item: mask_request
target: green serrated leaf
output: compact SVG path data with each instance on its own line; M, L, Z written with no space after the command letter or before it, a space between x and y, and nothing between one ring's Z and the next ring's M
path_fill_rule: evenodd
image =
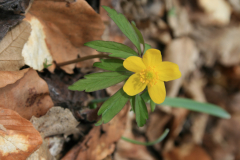
M101 59L101 62L96 62L92 65L94 66L105 70L113 71L117 71L119 72L124 71L126 71L124 72L129 71L125 69L123 65L123 60L117 59Z
M193 100L182 98L174 98L166 97L165 101L160 105L169 105L173 107L181 108L185 108L194 111L205 113L216 116L222 118L227 118L227 119L231 117L229 113L228 113L223 109L215 105L207 103L203 103L197 102Z
M76 82L72 85L67 88L70 90L76 90L81 91L85 90L87 92L91 92L99 90L104 89L111 86L116 84L128 78L133 73L129 72L99 72L101 73L96 73L90 74L85 76L86 79L82 79Z
M137 124L140 128L141 127L145 124L147 119L148 119L148 113L146 105L144 101L140 95L138 93L136 96L135 107L135 111Z
M110 17L116 24L119 28L129 39L136 47L140 55L141 51L139 40L137 35L134 30L132 26L123 14L119 13L118 13L113 9L110 8L106 6L102 6L108 13Z
M144 55L147 50L152 48L150 45L145 43Z
M131 95L130 100L131 107L134 113L135 113L135 100L136 96L132 96Z
M101 107L98 112L98 115L102 115L103 124L104 123L106 123L110 121L116 114L120 112L129 99L131 97L124 92L122 88L111 97L106 101L105 101Z
M136 25L134 21L133 20L131 24L132 26L135 31L135 32L137 35L139 39L139 41L142 45L143 46L143 50L145 50L145 45L143 37L141 33L136 26Z
M127 46L123 44L115 42L110 41L106 41L96 40L97 41L93 41L85 43L84 45L92 48L98 50L96 51L102 52L113 53L108 56L112 57L127 58L130 56L138 56L138 55L134 50Z
M154 112L154 111L156 107L155 101L154 103L150 98L150 107L152 112Z

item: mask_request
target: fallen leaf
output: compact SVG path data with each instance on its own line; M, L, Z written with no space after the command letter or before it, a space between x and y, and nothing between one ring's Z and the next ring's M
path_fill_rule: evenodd
M134 159L138 160L142 159L151 160L155 160L155 159L148 151L146 146L134 144L121 139L117 142L116 149L116 150L114 154L114 159L119 160ZM133 132L132 131L132 121L135 121L135 117L133 112L128 112L127 117L127 121L126 128L123 134L123 136L129 138L129 139L133 139L142 142L146 142L146 140L144 137L140 136L138 137L134 136Z
M12 12L8 11L0 10L0 42L7 33L10 28L14 26L20 21L24 18L24 16L15 14Z
M22 55L24 58L24 63L36 70L41 71L44 67L43 63L47 61L48 64L52 64L53 62L53 60L49 50L46 43L46 37L43 29L44 27L38 19L34 17L30 18L29 17L29 15L26 17L30 19L29 20L28 22L30 23L32 30L28 40L25 44L22 51Z
M43 139L43 143L42 144L39 148L38 150L37 150L29 156L26 160L55 160L57 159L53 156L51 154L49 150L48 143L49 143L48 139L44 139L43 136L44 135L41 135Z
M211 25L226 25L230 22L231 12L231 8L229 4L224 0L210 0L212 1L206 0L198 0L198 3L202 8L205 11L206 15L207 16L202 16L204 20L203 22L204 22L206 26L206 24Z
M79 56L82 57L83 51L82 53L81 48L85 42L101 39L102 34L104 30L104 25L99 15L91 8L86 1L82 0L77 0L77 1L66 6L66 2L42 1L34 1L29 11L26 16L26 20L30 22L33 18L37 19L41 23L41 27L37 27L43 29L43 33L41 30L39 33L39 37L35 37L40 39L45 37L45 43L40 46L35 46L42 50L46 50L46 45L53 58L53 60L59 63L75 59ZM60 68L64 69L68 73L73 73L72 69L75 67L75 64L64 66ZM48 68L53 72L54 65ZM91 53L86 52L87 55L91 55ZM37 39L34 41L43 41ZM34 59L38 59L38 57L34 57ZM29 51L32 49L26 49ZM28 46L32 48L29 44Z
M22 50L24 45L27 41L31 31L31 27L29 23L25 21L23 21L8 32L6 36L4 37L0 43L0 70L5 71L15 71L20 69L24 64L24 60L22 56Z
M84 141L73 147L62 159L63 160L91 160L101 160L105 158L109 155L113 153L115 148L115 142L117 142L121 137L125 129L126 124L127 112L129 112L129 105L126 105L109 123L98 126L93 127L93 128L88 134L85 138Z
M66 137L71 134L78 135L80 131L77 127L77 126L79 123L74 117L69 109L65 109L61 107L52 107L45 115L39 118L33 117L32 117L31 121L36 129L41 133L43 134L43 137L45 137L63 134Z
M12 84L16 82L17 80L21 79L28 70L29 69L24 69L26 70L16 71L0 71L1 78L0 79L0 88L2 88L10 84Z
M164 159L167 160L210 160L212 159L203 148L197 145L191 144L186 144L180 147L177 147L170 151L163 154Z
M39 148L42 143L42 139L40 134L38 132L29 121L23 118L17 113L13 110L0 108L0 122L6 129L6 131L4 131L0 130L0 159L9 160L24 160L33 152Z
M17 112L23 117L27 119L30 119L33 115L37 117L39 117L45 114L53 105L53 103L49 95L49 91L48 88L47 83L38 76L37 72L32 69L26 69L18 72L20 72L25 73L23 77L12 84L9 84L2 88L0 88L0 107L3 108L11 109ZM11 72L8 73L11 75Z
M0 130L5 131L6 133L6 129L1 123L0 125Z
M184 78L186 78L187 75L192 72L197 68L197 60L199 64L199 52L194 41L188 37L180 37L182 38L177 38L173 40L167 45L165 50L164 51L164 56L165 54L164 61L169 61L178 64L180 70L182 75L181 78L178 79L167 83L167 94L172 97L176 96L183 82Z

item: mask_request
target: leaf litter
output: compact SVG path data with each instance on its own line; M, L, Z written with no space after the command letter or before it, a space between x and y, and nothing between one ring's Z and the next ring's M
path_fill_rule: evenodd
M56 66L55 62L58 63L84 56L98 53L82 46L86 41L101 39L105 24L104 40L112 40L133 47L112 22L100 8L100 16L84 1L69 2L59 1L39 1L35 0L27 14L25 21L29 21L32 29L27 31L30 36L22 45L18 55L19 62L15 64L10 63L9 68L4 64L0 72L0 98L2 94L0 107L13 112L17 112L26 119L30 119L34 115L44 119L44 115L54 105L63 107L77 119L76 124L80 122L79 126L72 125L72 132L68 133L64 127L68 127L67 122L60 127L59 132L54 132L46 126L45 130L49 131L48 137L42 136L44 145L29 158L37 158L54 159L48 150L58 159L110 159L119 160L128 158L139 159L158 159L179 160L183 159L224 160L239 158L239 130L238 126L239 122L239 91L240 87L239 80L239 21L240 14L238 4L233 0L210 2L203 0L196 2L172 0L147 1L143 0L123 1L104 1L104 5L110 6L122 13L130 20L134 20L137 26L143 34L146 43L150 44L154 48L158 48L162 51L164 59L178 64L184 74L183 78L174 84L167 84L169 87L167 93L172 96L189 97L199 101L207 101L219 105L232 114L232 120L224 120L198 113L194 113L181 109L171 109L167 106L160 106L152 113L145 127L138 128L135 122L131 121L134 115L128 114L129 108L125 106L124 111L108 124L94 128L93 123L100 119L97 114L100 104L93 110L87 109L88 103L93 99L103 98L116 92L122 84L100 91L89 93L68 91L66 87L87 73L99 71L94 68L83 69L92 65L92 61L76 64L80 69L74 69L75 64L62 67L63 71ZM0 40L9 31L14 30L13 26L19 27L19 23L24 16L12 11L0 10ZM158 138L166 127L172 129L168 137L161 143L151 147L139 146L120 140L121 135L141 141L152 141ZM25 64L38 70L42 70L45 59L54 64L48 69L52 72L45 70L39 74L41 78L37 77L37 72L31 69L19 69ZM84 38L83 33L90 32L89 28L96 28L96 32L91 33L90 39ZM0 122L1 126L0 133L5 135L8 128ZM32 90L31 96L28 91L33 87L38 86L36 90ZM96 17L95 21L88 22L91 16ZM4 101L3 94L7 95L8 102ZM29 57L31 50L34 58ZM7 43L4 38L0 43ZM72 22L78 21L76 27ZM59 14L61 18L54 18ZM58 146L54 152L53 147ZM73 138L76 133L78 138ZM10 56L11 59L18 56ZM2 18L4 14L7 19ZM26 107L31 103L30 108ZM45 99L42 94L46 95Z

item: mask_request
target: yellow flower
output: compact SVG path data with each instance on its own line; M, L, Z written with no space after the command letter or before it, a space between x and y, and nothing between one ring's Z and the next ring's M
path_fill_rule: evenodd
M142 58L135 56L128 57L123 63L123 65L126 69L130 71L135 72L135 74L131 75L124 85L123 89L128 95L133 96L143 91L146 87L147 85L148 91L148 92L151 98L155 103L159 104L163 102L166 96L166 92L165 88L164 81L168 81L180 78L181 77L181 73L177 64L170 62L162 62L162 58L161 53L159 50L155 49L148 49Z

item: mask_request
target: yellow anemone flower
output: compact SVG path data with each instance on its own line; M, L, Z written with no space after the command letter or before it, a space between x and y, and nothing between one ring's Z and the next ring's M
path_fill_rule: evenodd
M133 96L143 91L146 87L147 86L150 97L154 102L158 104L162 103L165 99L166 95L166 91L164 83L164 81L168 81L180 78L181 77L181 73L177 64L170 62L162 62L162 58L161 53L159 50L155 49L148 49L142 58L135 56L131 56L126 59L123 63L123 65L126 69L130 71L135 72L135 74L131 75L124 85L123 89L128 95Z

